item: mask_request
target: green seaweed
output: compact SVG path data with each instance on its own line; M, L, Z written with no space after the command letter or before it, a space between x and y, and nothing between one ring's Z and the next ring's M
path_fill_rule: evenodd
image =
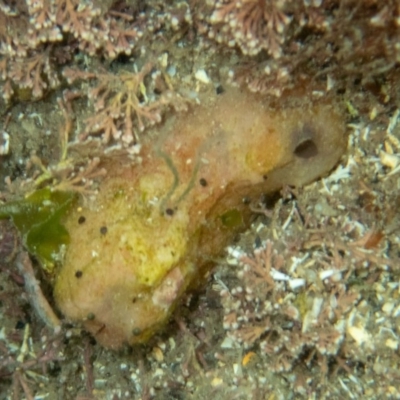
M47 187L36 191L23 199L6 203L0 206L0 219L10 218L20 233L24 244L29 253L35 256L39 260L46 271L51 272L59 259L65 246L69 244L70 239L69 234L61 220L73 204L77 198L77 194L72 192L53 191Z

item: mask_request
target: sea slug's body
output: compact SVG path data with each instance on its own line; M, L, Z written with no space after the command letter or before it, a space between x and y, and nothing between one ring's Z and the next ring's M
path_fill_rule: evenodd
M166 123L151 150L149 143L144 154L148 154L140 166L124 167L117 161L107 166L108 173L95 203L72 212L66 223L72 237L65 263L56 277L55 298L58 306L68 319L82 322L104 346L117 348L124 344L145 341L166 321L180 296L189 285L208 271L214 260L234 236L248 226L250 215L249 201L257 202L262 194L275 192L284 185L302 185L329 171L337 162L345 147L345 126L342 115L332 103L303 103L298 99L292 99L284 109L274 109L257 96L231 89L219 96L211 97L204 105L193 108L192 112Z

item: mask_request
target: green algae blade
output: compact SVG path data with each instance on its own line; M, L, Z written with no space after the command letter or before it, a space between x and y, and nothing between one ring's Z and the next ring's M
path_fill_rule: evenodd
M62 219L77 199L77 194L72 192L53 191L47 187L36 191L30 195L23 199L6 203L0 206L0 219L10 218L20 233L24 244L30 254L34 255L41 263L44 269L48 272L52 272L57 261L59 261L64 249L69 243L70 238L68 232L62 223Z

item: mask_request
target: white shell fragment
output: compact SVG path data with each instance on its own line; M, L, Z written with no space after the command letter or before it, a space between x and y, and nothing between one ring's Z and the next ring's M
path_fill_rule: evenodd
M328 269L330 270L324 270L319 272L319 278L323 281L329 278L334 278L334 280L339 280L341 276L342 270L332 269Z
M387 339L385 342L385 346L393 350L397 350L398 349L398 345L399 345L398 341L393 339Z
M392 312L395 306L396 305L392 302L386 302L382 307L382 311L387 315L391 315Z
M399 165L400 157L394 154L390 154L383 151L381 151L380 154L379 153L381 163L386 167L388 167L391 169L393 169L395 168Z
M205 84L209 84L211 81L207 73L204 69L198 69L195 74L195 78L199 81Z
M8 133L4 131L0 133L0 155L6 155L8 154L10 149L9 145L9 141L10 137Z
M270 272L271 277L275 280L278 281L289 281L290 279L291 278L287 275L283 273L272 268Z
M297 289L301 287L305 286L306 282L306 280L301 278L296 278L294 279L290 279L288 283L290 288L293 290Z
M369 332L368 332L363 328L361 327L351 326L347 328L347 330L348 334L352 337L359 346L363 345L364 343L369 344L371 341L371 336Z

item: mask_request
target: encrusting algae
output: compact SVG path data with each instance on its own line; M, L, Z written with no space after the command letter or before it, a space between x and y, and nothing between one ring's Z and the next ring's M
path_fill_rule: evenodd
M236 234L250 225L251 203L258 204L261 195L274 193L285 185L301 186L328 172L337 162L346 146L344 117L338 104L322 100L314 102L294 94L284 107L266 103L261 96L242 92L237 89L227 89L222 95L208 95L202 106L193 107L193 111L168 122L157 143L143 152L147 155L140 166L123 166L119 161L111 161L107 167L108 173L94 202L75 209L68 217L66 225L71 237L64 264L57 275L55 285L55 300L60 310L69 320L82 322L101 344L110 348L118 348L125 343L131 344L145 341L165 323L183 292L206 274L215 259Z

